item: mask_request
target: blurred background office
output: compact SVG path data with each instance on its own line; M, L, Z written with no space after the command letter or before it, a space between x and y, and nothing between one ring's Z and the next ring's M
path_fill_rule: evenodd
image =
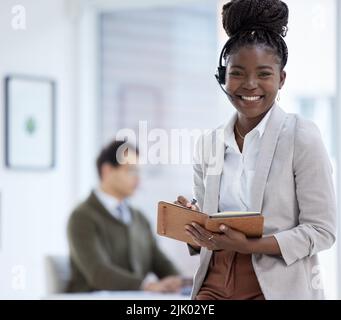
M221 7L227 0L20 0L2 0L0 4L0 78L20 76L50 79L55 86L54 146L52 166L43 170L16 167L5 161L7 145L5 132L9 119L6 115L4 85L0 90L0 129L2 138L0 142L0 298L41 298L49 295L46 273L46 257L67 257L66 223L73 207L86 196L97 182L95 159L101 147L113 139L120 129L129 128L137 132L141 121L146 121L148 132L156 128L165 129L167 133L174 129L207 129L215 127L228 119L233 110L217 85L214 76L220 50L226 40L221 24ZM289 31L286 39L289 49L286 86L281 93L280 105L288 112L296 112L316 122L320 129L334 167L334 176L338 202L341 196L340 184L341 146L339 127L341 115L341 3L336 0L285 0L290 9ZM144 165L141 169L141 185L131 202L142 209L156 230L156 203L161 199L171 201L181 194L191 197L192 172L190 162L181 164ZM321 253L321 270L327 297L333 299L341 299L341 254L336 243L332 249ZM198 257L190 257L184 244L157 236L158 241L185 277L192 277L198 263ZM155 143L154 138L150 136L150 144Z

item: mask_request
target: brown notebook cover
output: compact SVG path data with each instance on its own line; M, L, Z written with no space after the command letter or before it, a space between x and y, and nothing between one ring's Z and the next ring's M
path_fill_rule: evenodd
M164 236L191 244L196 245L193 241L192 238L185 233L185 225L192 222L196 222L210 231L215 232L222 233L219 229L220 224L224 224L243 233L248 237L253 238L261 237L263 233L264 216L259 213L252 213L244 212L246 213L234 212L224 212L224 217L218 217L213 215L209 215L205 213L191 210L169 202L161 201L158 204L157 229L157 233L162 236Z

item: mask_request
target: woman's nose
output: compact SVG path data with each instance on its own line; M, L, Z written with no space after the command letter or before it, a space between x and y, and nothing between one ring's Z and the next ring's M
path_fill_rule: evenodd
M256 79L253 77L250 77L246 78L244 83L243 84L243 88L250 90L257 88L258 84Z

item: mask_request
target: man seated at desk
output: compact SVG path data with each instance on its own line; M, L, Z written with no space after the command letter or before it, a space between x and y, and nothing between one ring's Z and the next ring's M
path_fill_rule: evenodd
M97 167L100 180L100 185L96 190L92 191L89 197L74 210L69 220L67 229L72 273L68 289L69 292L80 292L100 290L144 290L162 292L178 292L181 288L182 282L177 270L173 264L158 247L147 219L140 211L131 207L125 199L133 194L138 185L138 150L124 141L115 141L102 150L97 160ZM160 280L151 282L145 279L146 275L151 272L155 274ZM126 164L121 162L124 157Z

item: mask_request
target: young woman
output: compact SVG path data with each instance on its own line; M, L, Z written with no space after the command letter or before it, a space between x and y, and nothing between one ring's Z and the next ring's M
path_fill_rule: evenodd
M288 6L280 0L233 0L223 6L223 25L229 37L223 52L226 68L220 67L220 83L225 85L226 93L236 112L228 123L202 136L197 143L194 159L194 196L199 203L191 209L212 213L220 211L260 211L265 216L263 237L259 239L249 239L242 233L222 225L220 233L213 233L196 224L186 226L186 231L198 245L190 248L191 254L200 253L200 266L195 276L192 294L192 299L323 299L323 291L319 271L317 253L332 246L335 240L336 228L336 205L332 179L332 169L318 129L315 124L295 114L288 114L277 105L276 98L285 81L286 75L284 70L288 56L287 47L283 38L286 34L288 19ZM190 207L190 202L180 195L175 203Z

